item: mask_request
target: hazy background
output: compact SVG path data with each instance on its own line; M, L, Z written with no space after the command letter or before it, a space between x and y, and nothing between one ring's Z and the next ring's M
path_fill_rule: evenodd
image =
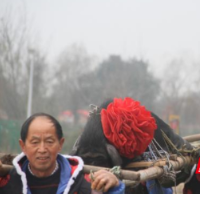
M60 120L63 126L67 142L65 149L68 152L76 137L81 133L87 118L90 103L99 105L107 98L119 97L123 98L129 96L139 101L176 129L183 136L200 132L200 28L199 24L200 18L200 1L194 0L95 0L0 0L0 151L14 152L19 151L17 144L21 124L27 117L27 106L28 98L30 65L34 66L33 87L32 112L48 112Z

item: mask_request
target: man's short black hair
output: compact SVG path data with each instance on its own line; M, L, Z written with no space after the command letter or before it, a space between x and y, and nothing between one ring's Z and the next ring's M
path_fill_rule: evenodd
M21 128L21 133L20 133L22 141L25 142L25 141L27 137L29 127L31 123L35 118L40 117L45 117L49 119L52 123L54 126L56 130L56 134L57 134L59 141L63 136L62 128L59 122L52 116L48 114L44 113L37 113L32 115L24 122L24 123Z

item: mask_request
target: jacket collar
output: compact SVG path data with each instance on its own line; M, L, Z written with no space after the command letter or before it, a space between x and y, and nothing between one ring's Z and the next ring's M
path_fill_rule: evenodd
M75 181L75 179L83 168L84 162L83 164L83 160L80 157L76 156L63 155L59 154L58 155L57 160L61 168L60 183L58 187L57 193L62 193L66 194L69 193L71 187ZM22 183L22 193L25 194L30 193L30 191L27 184L27 181L25 172L23 170L23 164L28 163L23 161L27 161L26 156L22 151L22 153L15 157L13 161L13 165L15 168L18 174L20 175ZM75 161L72 163L75 163L75 171L74 169L72 173L71 170L70 163L68 163L72 161Z

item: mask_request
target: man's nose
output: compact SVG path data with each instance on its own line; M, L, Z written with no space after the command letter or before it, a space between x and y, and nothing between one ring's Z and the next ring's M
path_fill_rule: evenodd
M41 142L39 146L39 147L38 151L42 153L47 151L46 150L45 143L43 142Z

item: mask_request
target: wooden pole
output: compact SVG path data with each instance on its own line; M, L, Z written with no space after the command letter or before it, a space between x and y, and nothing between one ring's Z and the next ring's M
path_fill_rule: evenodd
M189 142L191 142L200 141L200 134L193 134L195 135L191 135L183 137L183 139Z
M4 157L5 156L9 156L13 157L13 158L17 156L19 154L12 154L4 153L0 153L0 158Z
M2 177L8 174L9 172L13 167L12 165L6 165L1 163L1 160L0 162L0 177Z
M137 172L125 170L121 170L121 175L122 179L124 179L129 180L128 183L129 184L134 184L140 182L146 181L152 179L158 178L164 173L164 169L162 167L154 166L143 170L135 171ZM186 157L177 157L177 159L176 161L170 160L170 164L172 165L174 170L177 171L181 169L184 166L192 165L198 162L199 161L196 161L190 157L188 156L184 156ZM105 168L93 166L85 165L84 167L84 171L85 173L89 173L90 171L91 170L95 172L101 169L105 169L108 170L108 168ZM134 182L130 182L130 181L132 181Z
M120 170L120 175L122 178L122 179L134 181L139 181L140 179L140 174L138 172L127 170ZM106 168L94 166L88 165L84 165L83 171L85 172L83 173L90 173L91 169L94 172L101 170L101 169L110 170L110 168Z
M134 185L140 182L146 181L152 179L159 178L164 172L164 171L163 167L155 166L151 167L149 167L149 168L137 171L124 170L120 170L120 175L121 179L124 179L126 183L128 179L129 186L130 184ZM198 161L189 156L185 156L183 157L176 157L178 158L174 161L175 160L170 160L170 164L172 165L174 170L177 171L188 165L192 165L198 162ZM4 176L9 173L10 169L14 168L13 167L12 165L8 165L2 164L0 161L0 176ZM85 164L83 169L84 173L90 173L91 169L94 172L99 170L102 169L111 170L108 168L101 167L86 165Z
M140 168L146 168L155 166L159 166L160 167L166 165L167 163L166 159L159 159L161 160L153 161L146 161L134 162L130 163L124 167L127 169Z

